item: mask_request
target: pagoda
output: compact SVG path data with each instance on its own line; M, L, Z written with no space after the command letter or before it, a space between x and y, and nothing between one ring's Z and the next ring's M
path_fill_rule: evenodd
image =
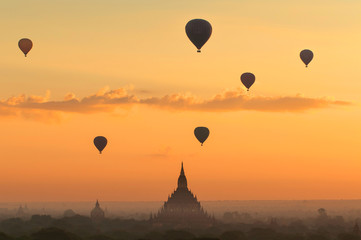
M103 210L101 208L98 200L97 199L95 206L91 212L91 217L92 221L96 222L100 222L100 221L104 220L105 216L105 214Z
M167 200L157 214L151 216L151 221L156 225L168 225L191 226L211 226L214 222L214 217L209 216L203 209L200 203L194 195L188 188L187 183L187 179L184 172L183 162L182 162L180 175L178 179L178 186L176 190L169 196Z

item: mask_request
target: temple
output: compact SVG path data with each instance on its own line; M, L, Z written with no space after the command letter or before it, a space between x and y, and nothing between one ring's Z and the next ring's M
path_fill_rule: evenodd
M201 226L211 226L214 222L214 217L209 216L203 209L200 203L194 195L188 188L187 183L187 179L184 172L183 164L182 162L180 175L178 179L178 187L171 195L158 212L158 213L151 217L151 221L157 225L164 225L169 224L169 225L192 226L196 225Z
M95 206L91 212L91 217L92 221L96 222L100 222L100 221L104 220L105 216L105 215L104 211L100 208L100 205L97 199Z
M27 215L24 208L20 205L20 206L17 211L16 213L16 217L19 218L23 219L27 217Z

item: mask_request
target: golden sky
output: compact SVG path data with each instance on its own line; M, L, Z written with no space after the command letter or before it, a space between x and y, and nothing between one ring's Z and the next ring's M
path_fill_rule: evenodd
M78 201L99 199L105 201L133 201L165 200L174 188L183 160L189 186L200 200L300 199L348 199L361 198L361 192L357 190L361 184L360 111L361 73L359 65L361 53L361 15L361 2L354 0L295 1L277 0L209 0L205 1L117 0L14 0L3 3L0 9L1 48L0 67L0 120L2 136L0 143L2 155L0 190L1 201ZM193 18L204 18L212 24L213 33L200 54L187 38L184 28L186 23ZM202 148L192 132L197 125L210 128L210 136ZM244 72L255 73L256 81L248 94L238 78ZM32 39L34 46L26 59L17 46L18 40L25 37ZM100 156L92 142L94 137L99 135L107 137L108 145ZM315 56L307 69L300 60L299 52L304 49L311 49Z

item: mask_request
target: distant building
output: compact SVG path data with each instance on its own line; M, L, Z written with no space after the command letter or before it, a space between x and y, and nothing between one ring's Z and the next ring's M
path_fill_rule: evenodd
M91 212L91 219L96 222L102 221L105 217L105 215L104 211L100 208L100 205L97 199L94 209Z
M25 211L23 207L20 205L16 213L16 217L19 218L23 219L28 217L28 215Z
M65 209L63 216L66 217L73 217L77 214L71 209L67 209L66 211Z
M151 216L150 220L156 225L161 225L168 224L184 226L195 225L212 225L214 222L214 217L209 216L203 209L200 203L187 186L187 180L184 171L183 164L182 162L180 175L178 179L178 186L176 190L169 196L167 200L157 214Z
M317 211L319 215L318 217L320 218L327 219L328 218L326 210L323 208L319 208Z

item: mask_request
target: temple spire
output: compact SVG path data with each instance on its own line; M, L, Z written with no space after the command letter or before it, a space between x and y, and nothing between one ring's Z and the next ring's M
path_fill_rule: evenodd
M181 171L180 175L185 175L183 165L183 161L181 164Z
M178 179L178 188L185 189L187 189L187 180L184 172L183 161L181 165L181 170L180 175Z

